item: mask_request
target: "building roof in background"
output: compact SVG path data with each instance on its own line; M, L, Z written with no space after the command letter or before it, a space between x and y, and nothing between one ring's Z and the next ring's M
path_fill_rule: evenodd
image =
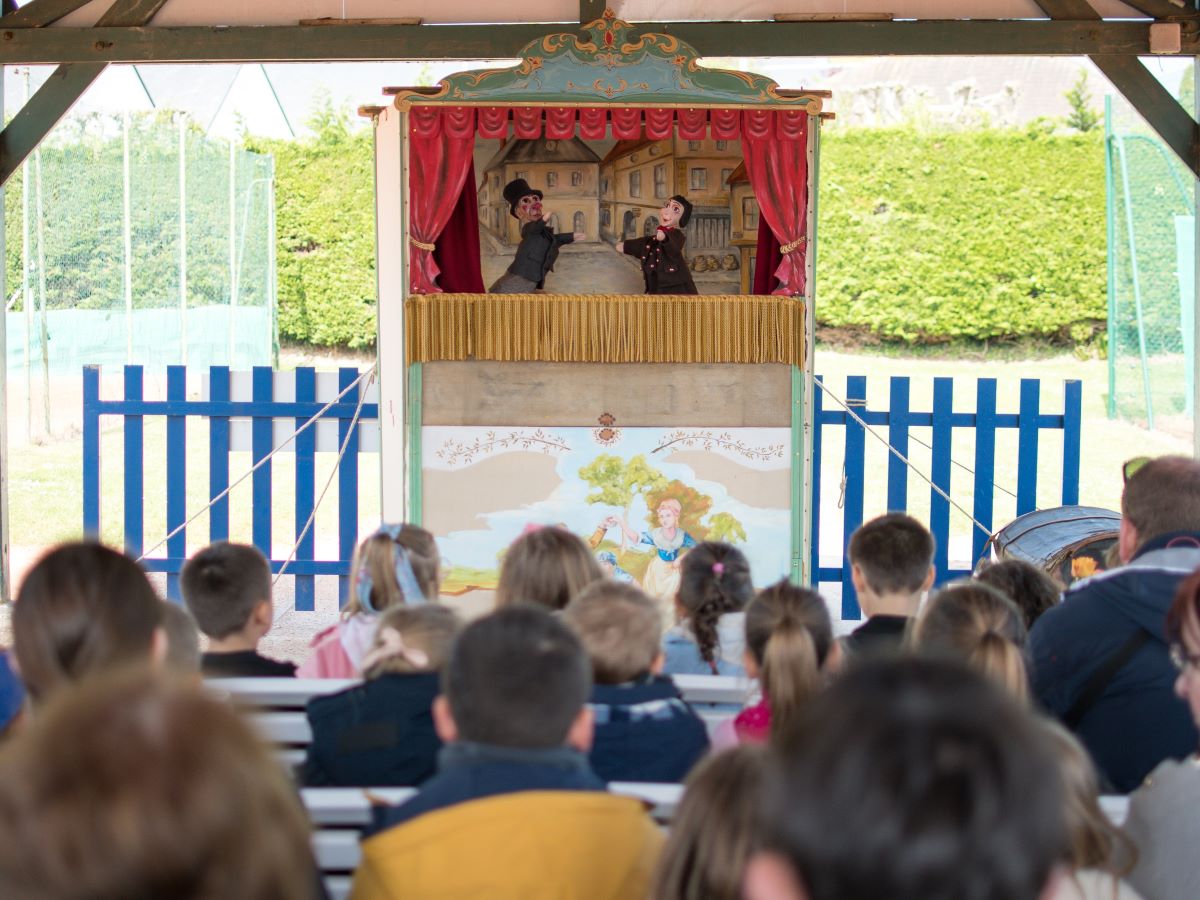
M595 163L599 161L598 155L577 136L568 140L557 140L544 138L511 140L502 147L485 166L485 172L507 163L539 162L546 163Z

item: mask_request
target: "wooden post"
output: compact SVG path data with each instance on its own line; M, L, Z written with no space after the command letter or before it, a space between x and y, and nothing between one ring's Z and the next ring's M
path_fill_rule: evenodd
M0 602L7 602L11 599L10 532L8 494L9 480L8 402L7 398L7 302L0 311ZM5 238L4 189L0 186L0 259L4 259L6 251ZM6 267L0 266L0 298L7 298ZM4 93L3 72L0 68L0 121L4 120Z

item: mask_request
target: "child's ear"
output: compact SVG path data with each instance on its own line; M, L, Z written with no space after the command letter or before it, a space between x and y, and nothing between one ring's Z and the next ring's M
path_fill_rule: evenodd
M792 867L782 855L772 852L759 852L752 857L747 864L742 883L744 900L807 900L808 895Z
M446 695L440 694L434 699L431 710L434 723L435 731L442 742L447 744L456 742L459 738L458 730Z
M835 674L839 672L845 660L845 653L841 640L835 639L831 644L821 669L826 674Z
M592 708L585 703L571 726L566 737L566 745L584 753L590 752L594 736L594 714Z
M665 665L665 653L660 650L651 663L648 671L653 675L661 674Z
M251 617L255 624L261 627L265 630L269 630L273 622L273 605L271 599L264 599L257 604L252 613Z
M742 661L745 674L748 678L757 679L760 675L758 663L748 648L743 653L743 657Z
M929 592L936 578L936 570L935 566L931 565L925 579L922 584L921 593Z
M868 586L860 566L852 563L851 570L851 579L856 592L860 595L867 592Z
M164 628L158 627L153 631L150 656L151 663L156 668L164 665L169 649L169 636Z

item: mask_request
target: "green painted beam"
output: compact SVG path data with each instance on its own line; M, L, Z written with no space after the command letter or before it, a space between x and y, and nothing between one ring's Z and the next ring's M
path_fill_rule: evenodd
M91 0L33 0L16 11L3 17L2 25L6 28L36 28L48 25L86 5Z
M1200 178L1200 156L1198 152L1200 128L1192 117L1137 57L1093 57L1093 62L1151 126L1159 136L1196 176Z
M516 56L526 44L556 30L569 31L578 27L574 24L447 25L410 26L364 25L332 28L310 26L123 28L0 29L0 64L195 62L247 62L470 59ZM643 30L673 34L709 56L1018 55L1133 55L1149 52L1149 23L1125 21L951 20L886 22L727 22L647 23ZM1200 36L1185 33L1181 55L1200 54Z

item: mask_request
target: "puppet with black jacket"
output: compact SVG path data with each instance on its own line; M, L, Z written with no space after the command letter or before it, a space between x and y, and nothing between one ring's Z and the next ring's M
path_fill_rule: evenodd
M685 228L691 216L692 204L681 194L668 199L660 211L660 223L653 237L625 240L616 244L616 250L640 258L646 292L650 294L698 294L685 258Z
M561 246L585 238L582 232L556 234L546 221L550 216L542 208L543 191L530 187L525 179L519 177L505 185L503 192L504 199L510 204L510 214L521 222L521 239L514 259L506 271L489 289L489 293L527 293L544 288L546 274L552 270Z

